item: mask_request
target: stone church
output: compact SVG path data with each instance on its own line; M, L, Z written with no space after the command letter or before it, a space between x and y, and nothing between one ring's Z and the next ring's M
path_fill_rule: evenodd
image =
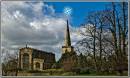
M55 62L55 54L48 52L43 51L32 48L26 46L26 47L20 49L19 56L19 68L23 70L43 70L51 68L52 66ZM71 47L71 41L69 29L69 24L67 19L67 25L65 31L65 35L64 46L62 46L62 55L60 59L61 63L62 63L61 67L66 70L68 71L72 69L76 64L76 52L74 52L74 49L72 45Z
M20 49L19 56L19 68L23 70L42 70L51 68L52 66L55 62L55 54L48 52L39 50L32 48L26 46L26 47Z

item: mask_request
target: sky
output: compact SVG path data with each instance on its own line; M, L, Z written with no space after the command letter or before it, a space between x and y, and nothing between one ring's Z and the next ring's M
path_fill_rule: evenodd
M69 2L71 3L63 2L35 2L17 1L2 1L1 6L1 28L2 28L1 32L2 44L1 48L13 53L14 52L16 51L19 52L19 49L23 47L27 44L28 46L29 47L42 50L49 52L55 53L56 60L57 60L61 57L62 51L61 49L64 44L64 35L66 24L66 19L68 19L69 20L70 32L72 44L73 46L75 45L77 41L81 40L83 38L78 32L80 28L80 24L84 23L86 17L89 12L94 11L102 10L106 7L105 6L109 4L108 2L83 2ZM66 12L65 8L69 8L69 12L67 15Z
M105 6L110 4L110 2L47 2L48 5L53 5L55 9L55 12L58 13L62 13L64 8L66 7L70 7L72 10L71 18L71 22L72 26L79 27L77 26L81 26L79 25L85 22L85 18L86 18L89 12L102 10L106 8L107 7Z

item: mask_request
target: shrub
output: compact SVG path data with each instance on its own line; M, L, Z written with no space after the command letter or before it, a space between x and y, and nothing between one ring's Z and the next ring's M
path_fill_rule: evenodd
M43 71L35 70L30 70L27 72L32 73L41 73Z
M81 69L80 74L90 74L90 70L82 70Z

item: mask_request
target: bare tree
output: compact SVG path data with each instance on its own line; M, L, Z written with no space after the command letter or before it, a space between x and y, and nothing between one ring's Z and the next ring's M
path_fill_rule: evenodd
M117 71L121 74L119 75L123 75L123 71L128 71L128 62L127 55L128 39L127 32L128 34L128 24L127 26L128 21L128 17L127 8L128 4L124 2L122 3L112 3L109 9L106 9L102 11L94 12L93 12L88 15L86 24L82 27L86 29L83 33L81 30L81 35L85 36L86 38L83 39L76 44L80 44L85 48L81 48L83 49L87 52L93 55L91 59L93 59L94 66L96 71L101 72L105 70L109 72L110 71ZM81 52L83 50L77 50ZM108 67L105 66L107 65Z
M18 52L11 53L9 50L3 49L2 52L2 75L17 75L18 71Z
M121 76L125 68L126 70L129 69L124 67L128 67L127 64L128 63L127 60L126 50L127 44L126 45L127 41L126 43L127 37L127 31L128 33L127 23L128 19L127 18L128 14L127 16L127 3L123 2L124 3L121 3L118 5L114 3L112 3L112 10L107 13L106 16L105 16L108 21L110 25L110 28L109 28L111 32L113 37L113 41L114 49L116 57L115 56L116 67L115 65L116 70L118 70L120 74ZM117 9L118 7L118 11Z

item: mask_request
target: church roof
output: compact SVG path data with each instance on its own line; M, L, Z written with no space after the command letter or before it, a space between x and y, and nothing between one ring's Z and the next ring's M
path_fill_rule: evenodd
M50 57L55 57L55 54L54 53L41 50L40 50L33 48L27 47L22 48L20 49L31 49L33 51L32 54L33 58L48 59L46 58Z

